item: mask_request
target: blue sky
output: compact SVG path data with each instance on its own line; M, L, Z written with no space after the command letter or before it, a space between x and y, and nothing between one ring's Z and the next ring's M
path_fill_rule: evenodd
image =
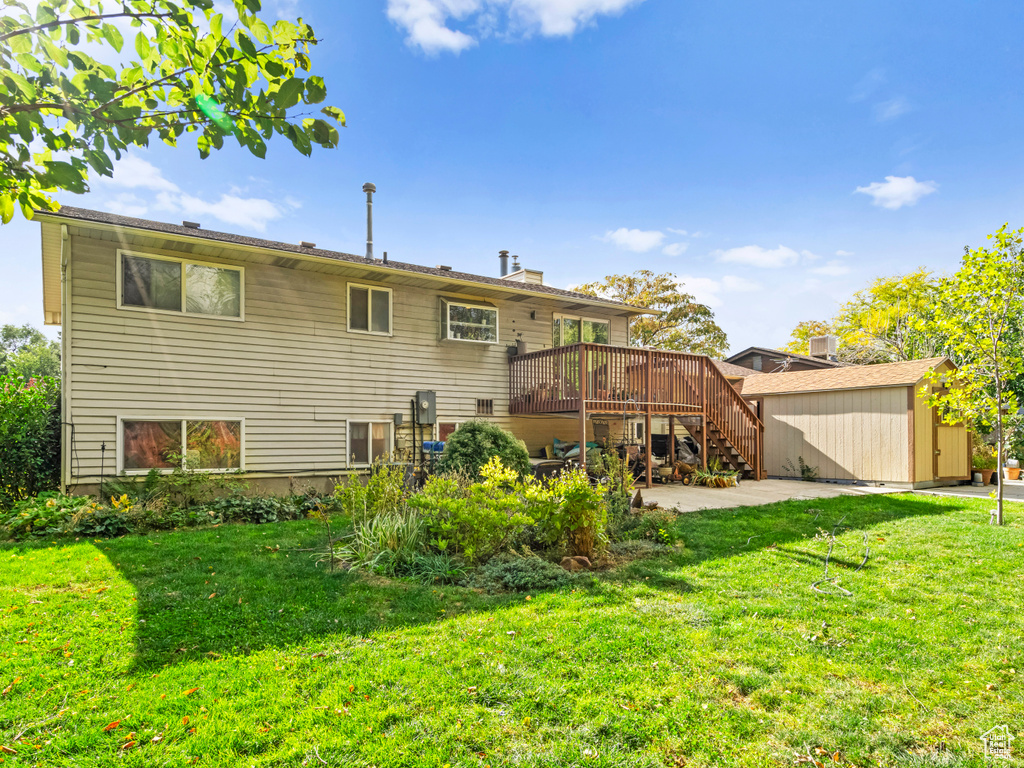
M110 181L97 180L88 196L64 195L65 203L169 221L196 219L205 227L360 253L365 243L364 181L375 182L375 248L395 259L494 275L500 248L519 254L524 266L544 270L546 283L563 287L641 268L678 274L687 289L712 306L735 352L751 344L782 345L796 321L831 317L841 302L874 277L925 266L941 271L954 269L965 244L978 245L1005 221L1024 225L1023 61L1020 55L1021 7L1012 2L692 2L688 0L271 0L267 14L302 15L323 39L314 54L315 71L326 78L330 101L349 115L339 148L302 158L285 141L273 141L265 161L231 148L201 162L192 146L135 152ZM38 225L18 221L0 230L0 322L42 323Z

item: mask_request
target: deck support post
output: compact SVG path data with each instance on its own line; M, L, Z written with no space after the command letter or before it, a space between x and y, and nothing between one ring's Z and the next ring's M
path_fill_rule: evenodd
M704 360L701 365L700 388L701 410L700 421L701 419L701 457L702 467L706 472L708 468L707 448L708 446L707 399L707 389L706 385L707 381L706 360Z
M651 489L653 485L652 478L653 465L652 446L652 405L653 355L651 350L646 350L646 392L645 425L646 475L646 488Z
M578 369L579 382L578 386L579 400L578 406L579 422L579 466L585 473L587 469L586 444L586 356L584 344L580 343L578 347L579 364Z

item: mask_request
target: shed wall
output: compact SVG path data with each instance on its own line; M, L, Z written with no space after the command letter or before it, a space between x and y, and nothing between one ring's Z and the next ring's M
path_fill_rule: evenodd
M784 465L798 466L799 456L809 465L817 468L820 479L836 480L911 483L907 386L765 396L763 409L765 466L770 476L799 476Z

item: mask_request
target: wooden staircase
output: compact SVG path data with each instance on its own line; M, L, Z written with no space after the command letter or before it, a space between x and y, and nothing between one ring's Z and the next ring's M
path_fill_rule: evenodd
M510 357L509 412L512 416L576 412L580 415L581 435L585 435L585 421L588 414L620 414L624 411L644 415L649 429L651 416L685 417L680 421L702 445L704 456L717 456L723 465L755 479L762 479L763 426L755 413L708 357L660 350L582 343Z

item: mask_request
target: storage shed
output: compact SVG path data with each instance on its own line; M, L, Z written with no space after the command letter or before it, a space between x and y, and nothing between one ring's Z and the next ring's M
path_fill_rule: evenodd
M864 483L914 488L953 484L970 479L970 439L965 425L946 426L920 395L922 387L935 392L943 382L925 377L933 369L940 373L956 368L946 357L905 362L747 376L739 383L743 397L753 404L764 425L764 467L769 477L799 477L799 459L816 468L821 480Z

